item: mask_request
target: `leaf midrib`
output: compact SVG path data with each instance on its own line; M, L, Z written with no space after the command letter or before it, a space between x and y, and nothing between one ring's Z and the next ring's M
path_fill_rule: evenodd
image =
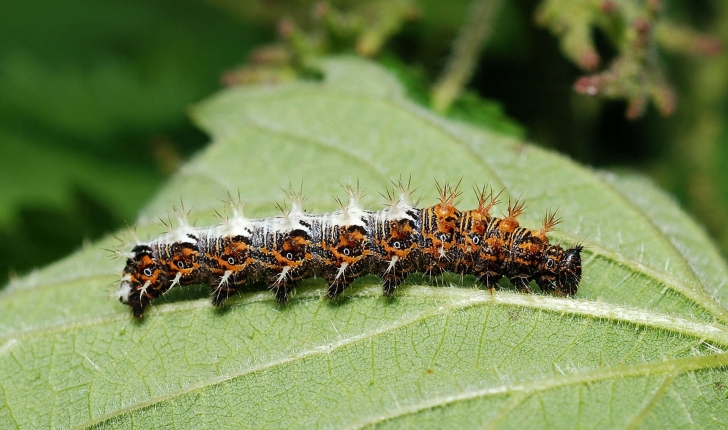
M470 307L493 305L527 308L561 314L568 314L591 318L625 322L640 326L649 327L694 337L705 342L710 341L718 345L728 347L728 327L721 325L651 311L641 308L615 305L610 303L576 298L559 298L535 294L529 295L514 292L500 291L493 293L483 290L466 289L456 286L444 287L416 286L412 285L400 294L400 298L405 301L408 296L430 299L438 303L446 303L416 314L438 316ZM0 342L5 343L60 333L77 331L86 328L126 320L133 320L128 314L110 313L102 316L75 321L49 327L33 328L0 336ZM210 304L206 301L199 300L158 305L149 318L155 318L162 314L212 310ZM267 291L247 294L231 300L234 307L242 307L249 304L266 302L275 303L275 299ZM381 298L380 286L366 286L351 294L350 298ZM329 300L320 296L320 291L313 290L297 294L293 300Z
M251 374L319 355L328 355L334 350L372 339L389 332L410 326L428 319L450 314L455 311L477 306L500 305L526 307L559 313L567 313L595 318L614 320L669 331L728 346L728 329L722 327L651 312L636 308L617 307L613 305L585 300L527 296L522 294L501 292L492 295L486 292L481 294L467 293L453 289L444 294L441 287L414 287L417 297L429 296L440 300L460 296L461 300L454 301L419 312L407 315L393 323L362 333L332 342L315 345L279 359L266 362L241 371L215 377L146 400L101 416L79 426L84 427L96 425L132 412L145 409L154 405L183 395L242 378ZM558 386L594 380L581 375L603 375L599 379L622 378L626 375L637 376L661 369L672 369L695 370L707 367L719 367L728 365L728 353L667 360L661 362L600 369L594 371L574 373L564 376L565 380L556 379ZM378 297L379 287L372 287L360 292L355 296ZM523 386L528 387L533 385L535 390L548 379L535 381ZM166 309L165 314L179 309ZM705 361L706 357L712 357L712 361ZM585 308L589 308L591 312L586 313Z

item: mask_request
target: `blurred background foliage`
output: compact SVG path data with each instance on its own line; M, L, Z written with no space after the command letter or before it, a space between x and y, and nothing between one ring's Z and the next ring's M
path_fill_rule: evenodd
M0 285L15 273L21 274L64 256L82 244L135 221L135 214L163 181L208 140L186 117L186 108L226 85L274 84L297 78L316 78L308 63L319 55L342 53L371 57L387 66L404 82L414 100L443 114L537 142L597 168L638 170L654 178L702 222L724 251L728 252L728 146L728 59L720 50L728 41L728 4L722 0L455 0L339 0L327 2L296 0L130 0L122 2L27 0L3 3L0 7L0 242Z

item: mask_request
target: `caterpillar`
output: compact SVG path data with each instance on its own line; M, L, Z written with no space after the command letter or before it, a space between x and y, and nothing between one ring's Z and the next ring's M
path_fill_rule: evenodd
M345 186L349 202L338 201L340 209L334 212L314 215L303 212L303 193L291 193L291 210L281 208L282 215L263 219L244 218L241 206L234 206L232 217L224 218L221 224L204 228L191 227L182 217L178 228L145 243L139 243L129 252L117 294L120 301L131 307L134 316L141 318L151 301L178 285L207 284L212 287L212 303L219 307L242 286L256 282L267 282L279 303L285 303L298 282L309 277L323 277L328 285L327 297L336 298L357 278L372 273L382 279L383 294L389 297L408 275L418 272L433 276L448 272L464 275L471 274L490 289L497 288L499 279L506 277L519 291L530 292L529 284L533 280L542 291L561 296L576 294L581 277L581 244L564 250L559 244L552 245L546 236L560 221L554 212L548 213L538 231L522 227L516 219L524 212L523 201L509 201L507 212L503 218L492 216L489 211L501 200L487 186L476 190L478 208L461 212L455 206L455 200L460 196L459 185L437 185L439 200L434 206L418 209L410 202L411 188L400 181L385 196L389 203L379 211L364 210L360 203L362 195L358 186Z

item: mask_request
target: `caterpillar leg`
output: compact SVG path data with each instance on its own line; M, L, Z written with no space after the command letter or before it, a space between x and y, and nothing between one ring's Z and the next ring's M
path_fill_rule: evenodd
M139 318L143 318L145 310L149 303L149 300L140 300L138 301L133 303L129 303L129 304L132 308L132 312L134 317Z
M492 292L501 288L498 282L501 276L493 272L483 272L485 273L476 274L476 278L478 282L482 284Z
M544 280L540 278L536 280L537 284L542 291L543 292L550 294L557 294L556 289L552 281L548 279Z
M286 284L281 283L272 287L272 289L279 304L286 304L290 297L292 292L295 288L295 285L291 283L284 283Z
M237 293L237 288L233 286L219 286L214 289L212 296L212 304L217 307L222 306L227 300L229 298Z
M327 293L327 297L331 299L336 299L348 288L352 281L348 279L337 279L329 282Z
M532 292L529 285L529 280L528 278L520 277L515 277L510 279L511 283L516 287L517 291L521 292L522 293L526 293L531 294Z
M404 278L394 277L387 277L383 279L383 295L387 297L391 297L398 286L403 282Z

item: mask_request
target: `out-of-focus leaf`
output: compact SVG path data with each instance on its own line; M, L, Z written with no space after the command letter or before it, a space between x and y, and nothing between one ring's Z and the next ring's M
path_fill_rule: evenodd
M109 230L110 220L101 218L102 209L95 218L86 217L77 205L87 197L116 214L112 227L117 229L121 219L131 219L166 175L176 167L174 162L201 147L205 137L193 129L186 117L187 106L218 88L221 71L244 61L247 52L262 40L262 29L255 24L236 22L216 8L199 1L135 0L107 4L85 0L72 0L62 3L46 0L32 0L2 4L0 15L0 201L0 239L23 243L4 253L0 266L0 283L4 283L8 270L23 272L48 263L47 257L62 255L77 247L83 239L99 237L90 233ZM46 226L32 223L54 215L56 235L32 243L32 231L45 231ZM24 216L30 213L44 216Z

